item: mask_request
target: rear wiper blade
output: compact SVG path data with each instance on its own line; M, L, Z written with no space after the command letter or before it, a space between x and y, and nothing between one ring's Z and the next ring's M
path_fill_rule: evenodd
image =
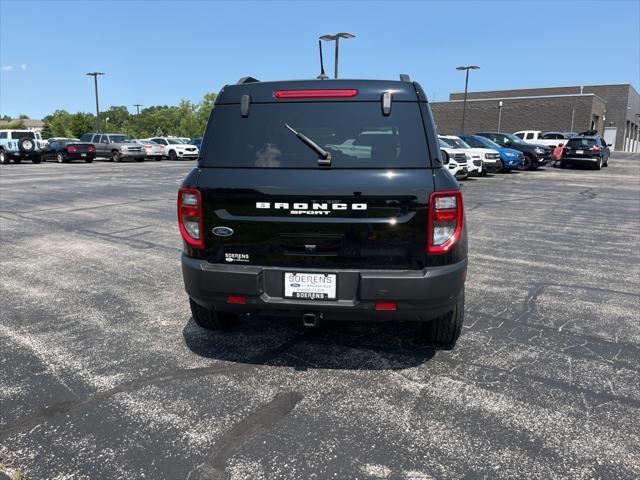
M318 166L331 166L331 154L325 150L313 141L287 124L285 123L285 127L289 129L299 139L319 156L318 161Z

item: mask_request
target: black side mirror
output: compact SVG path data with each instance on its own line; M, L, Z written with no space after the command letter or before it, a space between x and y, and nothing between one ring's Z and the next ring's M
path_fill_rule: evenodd
M612 144L610 143L606 145L609 147L612 147Z
M447 152L443 150L441 150L442 160L443 165L447 165L450 163L449 156Z

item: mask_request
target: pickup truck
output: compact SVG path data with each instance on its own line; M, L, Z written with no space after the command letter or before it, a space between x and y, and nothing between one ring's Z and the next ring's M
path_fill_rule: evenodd
M544 132L534 130L518 131L513 134L528 143L545 145L552 148L559 146L565 145L569 139L576 135L576 133L570 132Z
M96 157L107 158L114 162L119 162L123 160L130 159L140 162L144 161L146 157L146 152L143 145L137 143L126 135L109 133L84 133L80 139L83 142L88 142L93 144L96 150Z
M432 114L423 89L403 74L400 81L364 80L311 80L260 82L248 76L236 84L222 87L208 121L197 166L187 175L177 195L178 226L183 239L182 272L194 322L202 328L216 330L239 320L238 315L247 313L287 316L300 319L304 328L315 328L326 320L420 321L427 341L444 348L452 348L461 333L464 313L464 288L467 266L467 237L462 195L457 182L443 165Z

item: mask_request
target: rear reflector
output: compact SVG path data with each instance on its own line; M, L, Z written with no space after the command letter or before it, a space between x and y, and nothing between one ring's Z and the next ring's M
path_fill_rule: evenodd
M228 296L227 299L227 303L234 304L246 304L247 302L247 298L243 296Z
M320 98L347 98L356 96L359 90L355 89L319 89L317 90L285 90L275 91L274 94L275 98L282 99Z
M378 311L393 311L397 310L397 304L395 303L376 303L374 308Z
M462 234L464 217L462 195L460 191L431 192L429 203L427 243L427 253L432 254L443 254L451 250Z
M202 218L202 204L200 190L188 188L179 189L178 200L178 220L180 232L185 242L192 247L200 248L204 248Z

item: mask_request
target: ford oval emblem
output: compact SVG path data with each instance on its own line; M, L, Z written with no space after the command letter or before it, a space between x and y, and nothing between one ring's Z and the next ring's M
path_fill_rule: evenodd
M223 237L227 237L233 235L234 231L234 230L228 227L222 226L217 226L212 229L213 234L217 236Z
M294 288L299 288L301 285L298 283L291 283L290 286Z

